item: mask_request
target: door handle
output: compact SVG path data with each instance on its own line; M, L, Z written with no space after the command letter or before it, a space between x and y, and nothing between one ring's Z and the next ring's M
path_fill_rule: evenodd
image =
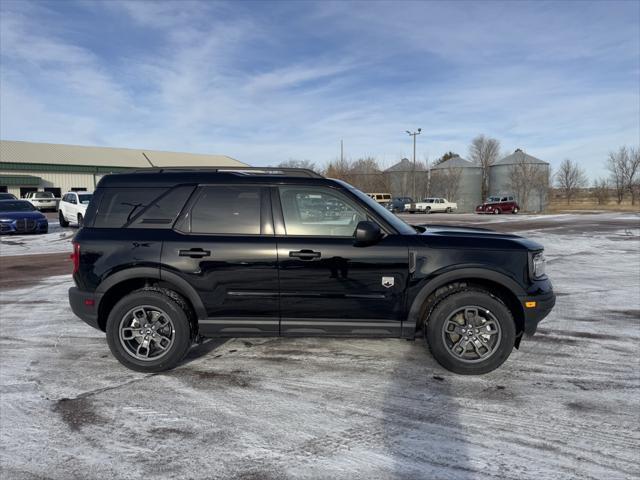
M289 257L295 258L299 258L301 260L311 260L315 258L320 258L321 256L321 252L317 252L312 250L302 250L298 251L290 251L289 253Z
M211 250L204 250L201 248L192 248L187 250L183 249L179 250L179 256L183 257L200 258L207 257L211 255Z

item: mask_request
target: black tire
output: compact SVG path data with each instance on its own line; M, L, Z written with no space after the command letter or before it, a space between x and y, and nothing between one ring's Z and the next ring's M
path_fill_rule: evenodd
M483 290L467 288L447 296L435 305L430 314L424 329L425 338L433 356L444 368L458 374L469 375L475 375L488 373L499 367L509 356L514 346L516 334L515 324L512 314L505 304L498 298ZM462 359L453 352L456 342L463 342L463 334L457 335L448 330L454 319L460 320L459 312L463 310L463 324L465 321L466 309L472 310L476 306L476 320L479 325L481 320L489 317L491 322L495 321L497 325L495 333L483 335L483 340L468 340L464 346L469 358ZM474 343L487 353L492 352L484 359L480 358L474 359L470 357L479 355ZM484 348L485 344L492 344L492 349ZM475 329L475 333L479 338L478 332L482 327ZM466 329L466 325L461 325L461 329Z
M59 210L59 222L61 227L68 227L69 225L69 223L65 218L61 210Z
M77 222L78 228L82 228L83 226L83 218L82 214L78 214L77 218Z
M431 207L426 207L426 210L425 208L424 213L429 214L431 213Z
M516 214L520 211L519 210L516 206L514 209L513 207L512 214Z
M452 211L451 207L447 207L446 209L446 213L451 213Z
M179 295L169 290L152 288L146 288L135 291L121 299L112 309L108 317L106 327L107 342L112 353L120 363L130 369L141 372L150 373L162 372L173 368L181 362L190 348L194 337L187 306ZM128 317L129 313L144 306L157 309L168 316L173 329L170 329L172 334L172 341L166 351L159 358L144 360L137 358L121 335L121 327ZM128 343L134 343L133 339Z
M501 212L499 208L495 208L492 213L497 215L498 214L502 213Z

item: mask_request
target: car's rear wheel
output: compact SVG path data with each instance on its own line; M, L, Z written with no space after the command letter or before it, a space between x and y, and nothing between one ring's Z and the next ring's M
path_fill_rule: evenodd
M513 214L517 214L519 212L519 208L518 207L514 207L512 211Z
M170 296L160 290L150 289L141 289L126 296L115 305L109 314L106 328L107 340L111 351L118 361L130 369L148 373L164 371L175 367L184 358L192 343L192 331L187 309L178 296Z
M78 214L77 217L77 222L78 228L82 228L83 226L83 218L82 214Z
M451 213L452 211L451 207L447 207L446 209L446 213Z
M425 331L426 340L434 357L444 368L459 374L484 374L496 369L508 358L513 348L516 334L514 321L511 312L502 301L484 290L466 289L450 295L438 302L427 320Z
M67 227L69 226L69 222L66 220L62 211L63 210L59 210L59 222L61 227Z

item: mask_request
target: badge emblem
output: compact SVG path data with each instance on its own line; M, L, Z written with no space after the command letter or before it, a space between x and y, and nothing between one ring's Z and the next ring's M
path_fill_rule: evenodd
M383 275L382 280L382 286L386 287L384 288L389 288L393 286L394 284L394 277L384 277Z

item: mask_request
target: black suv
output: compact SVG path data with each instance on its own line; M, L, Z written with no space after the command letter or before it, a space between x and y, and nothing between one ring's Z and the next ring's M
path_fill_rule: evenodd
M501 366L524 333L533 334L556 300L544 268L543 246L522 237L481 229L440 226L410 226L363 193L345 183L299 169L218 169L156 169L102 177L88 208L83 227L74 238L74 280L77 286L68 291L73 312L91 326L106 332L108 344L118 360L131 369L147 372L163 371L178 365L192 345L205 337L296 336L340 336L413 338L423 334L436 360L451 372L480 375Z

